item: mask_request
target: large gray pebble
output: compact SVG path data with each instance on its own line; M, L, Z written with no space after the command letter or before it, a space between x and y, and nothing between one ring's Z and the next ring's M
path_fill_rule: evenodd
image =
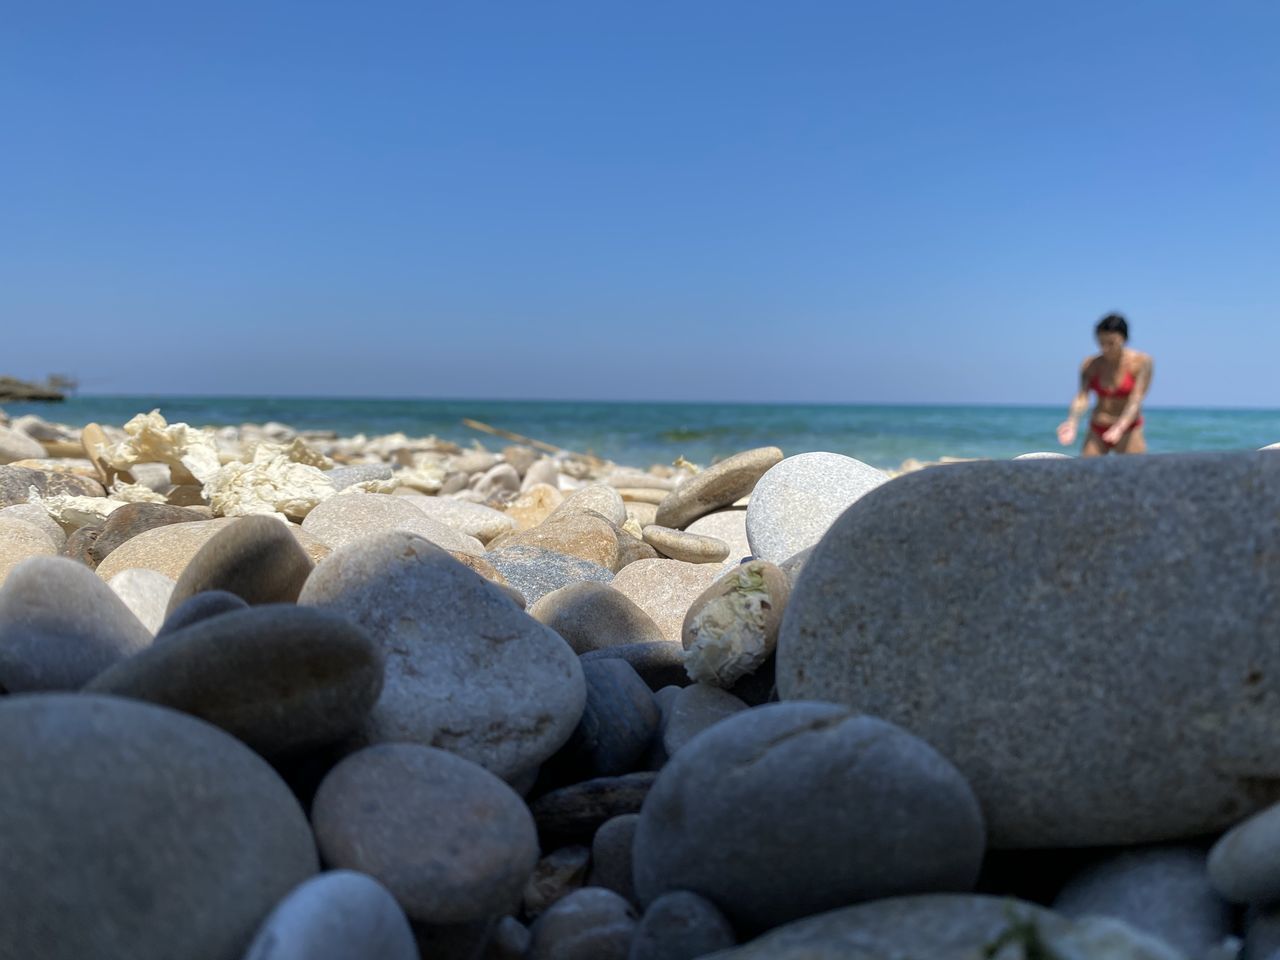
M927 744L886 722L829 703L768 704L727 718L688 742L662 769L643 806L634 844L636 890L644 904L671 890L687 889L709 898L735 922L757 930L847 904L901 894L970 889L976 880L986 844L981 812L967 784L953 766Z
M529 608L529 614L561 635L576 653L582 654L594 650L623 644L662 641L664 636L650 617L625 595L608 585L595 582L583 582L568 585L543 596Z
M103 497L106 493L101 484L88 478L72 474L51 472L9 465L0 466L0 507L30 502L30 487L35 487L38 494L44 499L61 494L80 496Z
M0 589L0 685L12 692L77 689L113 664L150 645L152 634L109 587L84 565L62 557L32 557L15 568Z
M385 887L367 875L349 870L334 870L310 879L291 892L266 919L243 960L354 960L365 957L378 960L420 960L412 931L403 911Z
M410 741L444 748L475 761L503 777L512 777L537 766L557 751L577 726L586 697L581 665L560 636L528 616L501 590L422 538L399 532L374 536L335 551L308 579L298 603L336 612L366 629L387 655L385 685L364 729L371 742Z
M157 632L157 640L174 633L184 627L208 618L233 611L246 609L248 605L241 597L226 591L213 590L196 594L185 601L169 614Z
M1208 873L1214 887L1225 898L1236 903L1268 904L1280 903L1280 803L1258 813L1236 826L1219 839L1212 849L1208 861Z
M1210 887L1204 851L1198 847L1178 845L1131 849L1109 856L1083 869L1066 883L1053 902L1052 909L1072 919L1092 915L1114 917L1157 938L1190 957L1202 957L1232 933L1232 910Z
M685 686L692 682L686 673L683 647L680 643L665 641L622 644L591 651L580 656L584 663L602 659L622 659L627 661L652 690L656 691L670 685Z
M702 683L696 683L682 689L674 698L669 714L663 726L662 739L667 755L671 756L698 734L727 717L748 709L747 704L725 690Z
M531 605L547 594L574 583L589 582L609 583L615 576L610 570L591 561L538 547L514 545L492 550L484 556Z
M1280 757L1275 750L1274 700L1280 696L1280 647L1272 642L1280 584L1280 458L1265 452L963 464L904 475L868 494L850 508L816 547L796 585L779 638L777 681L781 698L841 701L901 725L934 745L966 774L982 802L994 847L1079 846L1149 842L1211 833L1280 798ZM1068 736L1046 735L1045 717Z
M316 871L317 859L311 833L299 805L277 774L248 748L212 726L170 710L112 697L55 694L4 697L0 706L0 833L5 850L0 859L0 957L50 960L127 957L131 960L240 960L263 919L288 892Z
M447 752L415 744L399 743L369 747L347 757L329 772L316 793L311 813L322 856L327 864L365 872L385 885L412 920L429 924L460 925L509 912L518 904L539 852L532 817L520 797L502 781L478 765Z
M177 581L169 600L168 613L193 596L208 590L225 590L243 598L248 604L293 603L315 565L292 532L292 526L269 516L244 516L236 519L220 530L196 552Z
M264 755L276 755L337 740L357 730L383 688L383 651L360 627L335 614L304 607L284 604L258 606L198 621L101 673L86 689L147 701L195 715L229 732Z
M611 891L588 887L577 891L562 899L540 916L531 929L531 941L526 960L627 960L636 927L636 913L628 902Z
M769 469L755 486L746 513L746 530L752 554L777 564L817 543L844 510L866 493L889 480L887 473L858 460L834 453L814 452L789 457Z
M108 584L111 589L138 618L151 633L156 633L163 624L171 596L176 586L173 580L154 570L135 568L121 571L111 578Z
M737 942L733 927L720 911L707 899L689 891L674 891L657 898L644 913L633 940L629 960L693 960L713 952L731 947Z
M658 729L659 711L650 689L630 665L622 659L603 659L582 663L586 687L586 702L580 722L561 755L582 764L590 776L609 776L631 772L641 766Z

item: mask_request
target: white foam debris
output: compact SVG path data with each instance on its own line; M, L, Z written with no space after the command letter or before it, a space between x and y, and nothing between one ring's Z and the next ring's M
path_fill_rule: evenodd
M136 463L164 463L174 467L181 467L199 483L208 483L222 466L215 435L211 430L194 428L185 423L168 424L157 408L149 413L136 415L125 425L126 439L106 450L103 455L106 462L117 470L126 471Z
M317 466L294 461L281 448L263 444L256 449L251 462L234 461L220 468L204 485L203 494L215 516L241 516L274 513L280 513L295 519L303 519L318 503L336 494L335 485Z

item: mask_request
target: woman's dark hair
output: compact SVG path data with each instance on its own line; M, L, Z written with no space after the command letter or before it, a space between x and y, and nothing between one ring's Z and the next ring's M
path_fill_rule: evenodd
M1128 325L1124 316L1117 313L1112 313L1103 317L1097 324L1095 328L1095 335L1105 333L1119 333L1126 342L1129 337Z

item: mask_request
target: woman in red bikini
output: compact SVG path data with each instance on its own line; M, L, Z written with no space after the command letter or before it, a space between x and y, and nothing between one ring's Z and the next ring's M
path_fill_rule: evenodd
M1151 383L1153 364L1150 355L1127 348L1128 324L1121 314L1108 314L1098 324L1094 330L1102 353L1086 359L1081 366L1079 389L1070 406L1068 417L1057 429L1058 441L1065 446L1073 443L1077 435L1077 423L1088 406L1088 393L1094 391L1097 398L1081 453L1085 457L1104 455L1108 453L1135 454L1146 452L1141 405Z

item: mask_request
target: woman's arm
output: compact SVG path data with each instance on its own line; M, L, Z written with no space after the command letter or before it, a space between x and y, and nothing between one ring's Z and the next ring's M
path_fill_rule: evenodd
M1058 441L1063 445L1070 445L1076 439L1078 422L1088 406L1089 379L1088 372L1092 357L1085 361L1081 366L1077 393L1070 404L1067 419L1060 424L1057 429Z
M1127 400L1126 406L1115 422L1103 435L1104 442L1111 444L1118 443L1125 433L1136 420L1141 412L1141 406L1151 382L1153 370L1153 360L1146 356L1140 364L1135 377L1135 385Z

